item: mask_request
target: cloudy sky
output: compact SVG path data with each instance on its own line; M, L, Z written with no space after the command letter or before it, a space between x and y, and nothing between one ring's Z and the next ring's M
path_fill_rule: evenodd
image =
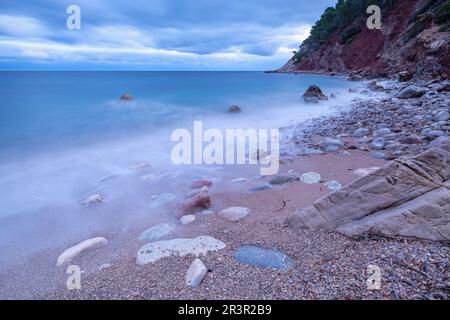
M292 56L292 51L308 36L311 26L320 16L326 7L334 5L337 0L127 0L0 0L0 70L264 70L277 68ZM81 30L69 30L66 26L67 15L66 10L73 3L81 8Z

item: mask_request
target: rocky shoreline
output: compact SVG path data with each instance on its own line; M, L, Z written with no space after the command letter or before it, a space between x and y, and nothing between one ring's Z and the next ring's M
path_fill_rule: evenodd
M138 227L131 230L119 230L103 234L102 245L82 252L88 246L84 242L64 251L62 261L68 256L83 269L82 290L66 290L67 274L62 266L55 268L55 262L63 250L43 253L33 258L36 272L44 270L51 281L47 289L37 288L30 289L25 298L58 299L449 299L450 253L448 242L365 234L358 237L349 237L335 230L291 227L289 220L296 211L306 208L349 185L359 177L368 175L396 159L415 156L431 148L447 146L450 123L448 82L399 82L380 80L363 82L360 93L368 96L354 102L350 108L337 114L282 128L285 137L280 156L280 173L274 177L240 177L230 170L230 176L223 178L243 187L238 192L221 191L220 183L212 180L198 180L191 182L186 203L181 208L181 223L164 223L154 226ZM10 274L11 281L1 289L0 293L23 297L23 281ZM372 290L367 287L369 265L376 265L382 272L382 286L378 289ZM165 202L154 198L155 206L166 206L170 199ZM13 271L15 275L25 271L22 266ZM402 98L405 90L415 97Z

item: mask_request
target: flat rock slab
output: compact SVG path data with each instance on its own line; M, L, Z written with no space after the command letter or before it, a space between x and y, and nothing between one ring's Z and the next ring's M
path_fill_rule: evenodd
M225 248L225 243L217 239L210 236L199 236L195 238L182 238L152 242L141 247L138 252L136 262L138 265L142 265L155 262L164 257L175 256L183 256L191 254L198 257L201 255L205 255L209 252L217 251Z
M234 254L234 258L238 261L242 263L254 266L265 268L269 268L282 270L286 270L290 269L293 265L292 261L287 255L280 251L272 249L263 248L258 246L250 245L243 245L238 248Z
M140 235L138 239L141 241L155 241L170 233L171 231L175 229L175 225L173 224L167 223L163 223L154 226L146 230Z

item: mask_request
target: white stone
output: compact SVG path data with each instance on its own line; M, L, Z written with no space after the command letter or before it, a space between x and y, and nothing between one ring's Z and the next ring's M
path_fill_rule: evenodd
M87 205L87 206L92 204L103 203L104 201L103 197L99 194L93 194L85 199L81 204L83 205Z
M309 172L307 173L303 173L300 177L300 181L303 183L309 184L313 184L318 183L321 179L321 175L315 172Z
M103 237L98 237L86 240L85 240L81 242L76 245L69 248L62 253L57 259L57 266L59 266L65 263L69 262L74 258L76 257L84 251L88 249L94 248L102 246L107 245L108 241Z
M194 215L186 215L180 218L180 222L184 225L190 224L191 223L195 221L196 220L196 216Z
M329 189L333 191L337 191L341 189L342 187L341 183L337 182L339 181L332 180L325 183L325 184L328 188Z
M199 286L205 277L207 273L207 269L206 267L201 260L197 258L190 265L187 271L186 276L186 285L191 287L195 287Z
M206 210L203 210L199 213L202 215L213 215L215 212L212 210L204 209Z
M226 220L232 221L236 222L246 217L251 212L249 208L243 207L230 207L228 208L223 210L218 213L218 216Z
M246 181L246 179L244 178L235 178L237 179L233 179L232 182L237 183L242 183Z
M138 252L136 262L139 265L143 265L148 263L152 263L159 260L164 257L175 256L184 256L190 254L198 257L201 255L205 255L209 252L217 251L225 248L225 243L217 239L210 236L201 236L194 238L182 238L167 240L163 240L149 243L141 247Z
M360 168L353 170L353 174L358 175L356 176L362 177L371 174L380 169L380 167L371 167L367 168Z

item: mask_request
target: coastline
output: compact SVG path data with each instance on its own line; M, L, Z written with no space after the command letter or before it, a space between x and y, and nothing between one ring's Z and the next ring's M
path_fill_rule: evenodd
M449 271L448 266L442 263L450 253L448 246L440 243L409 239L366 238L355 241L334 231L312 230L300 233L290 229L285 220L297 209L306 207L331 192L324 183L335 180L345 185L356 179L355 169L378 167L397 157L415 155L426 149L435 138L429 131L442 131L443 136L449 136L448 119L439 125L439 130L424 131L426 126L431 127L435 124L433 112L440 110L442 104L448 108L449 92L437 93L443 83L403 83L383 81L376 84L365 83L367 88L360 91L368 97L352 103L351 110L282 128L291 138L282 149L280 174L287 174L291 169L295 172L318 172L322 180L316 184L307 184L296 181L284 183L267 190L248 192L253 186L270 183L271 177L264 177L254 180L247 176L239 192L226 192L212 186L210 194L213 202L212 209L216 214L204 216L198 215L195 222L178 228L168 238L178 237L187 238L203 235L213 236L226 244L225 249L200 257L209 270L203 283L197 288L187 288L184 282L185 273L193 257L170 257L142 266L136 265L135 256L142 243L136 239L147 226L144 220L142 227L134 230L115 230L103 235L111 241L107 246L87 252L75 260L84 270L81 290L67 291L65 268L56 268L54 263L61 250L57 249L37 254L34 258L33 274L45 270L52 280L47 289L31 288L26 298L61 299L314 299L448 299L444 291L431 286L429 279L445 279ZM289 272L245 265L234 260L234 252L241 244L250 244L280 250L293 260L294 266ZM386 285L380 290L366 290L366 266L371 263L379 265L386 275ZM217 212L231 206L247 207L252 211L248 217L235 223L218 218ZM420 98L401 100L393 97L407 85L426 85L429 91ZM11 276L0 292L3 297L6 290L22 295L24 280ZM340 150L316 154L326 137L340 138L342 145ZM373 131L388 128L379 137L386 140L382 149L371 148L374 138ZM420 271L426 263L428 278L400 266L399 261L406 261ZM361 137L355 137L354 131L366 127L370 132ZM370 92L381 92L380 83L387 96L383 98L372 97ZM231 171L223 179L229 180L241 178ZM375 158L373 152L384 154ZM14 273L19 274L21 269L15 269Z

